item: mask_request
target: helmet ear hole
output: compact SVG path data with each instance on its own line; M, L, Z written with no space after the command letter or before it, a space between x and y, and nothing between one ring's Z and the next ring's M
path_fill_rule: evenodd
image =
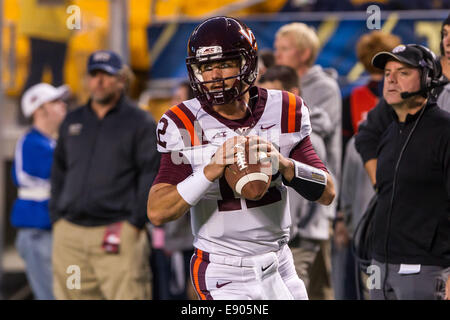
M203 79L203 77L199 67L198 66L198 65L193 64L192 67L194 76L201 82L205 81Z

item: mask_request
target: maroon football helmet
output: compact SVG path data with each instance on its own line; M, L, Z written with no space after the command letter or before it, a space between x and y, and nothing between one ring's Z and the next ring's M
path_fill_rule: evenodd
M197 99L204 103L216 105L227 104L242 96L253 84L257 75L257 47L256 40L251 30L243 23L236 19L222 16L208 19L195 28L189 39L188 46L188 56L186 60L187 68L191 85ZM233 77L226 78L208 81L204 81L200 69L201 64L236 59L238 60L240 64L240 70L239 74ZM215 82L220 83L223 89L211 92L206 88L205 83L212 83ZM235 78L234 83L230 89L225 89L225 80Z

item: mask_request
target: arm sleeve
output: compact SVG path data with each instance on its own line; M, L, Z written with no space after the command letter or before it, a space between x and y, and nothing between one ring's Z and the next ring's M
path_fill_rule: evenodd
M450 202L450 160L449 162L450 156L450 128L446 128L446 132L443 136L442 143L440 144L439 153L439 160L442 165L443 165L444 181L446 188L448 200L449 204Z
M158 150L161 154L161 163L156 177L153 183L153 185L160 183L166 183L176 185L193 173L192 167L181 151L184 147L183 141L178 128L174 122L170 118L163 114L157 126L156 131L158 138Z
M23 145L22 154L22 166L24 171L28 174L34 177L38 177L42 179L49 179L51 174L51 170L53 157L53 149L38 142L26 140Z
M129 222L139 228L142 228L148 220L146 215L148 192L158 171L160 160L160 155L156 147L156 126L155 122L151 116L147 114L148 119L144 123L138 130L135 137L136 159L136 163L139 173L137 179L137 199L131 216Z
M291 151L289 157L295 160L311 166L322 170L328 173L327 169L320 158L318 156L314 149L309 136L307 136L299 142Z
M377 148L382 135L393 120L392 115L392 108L388 105L384 99L380 99L380 100L376 107L369 112L367 118L359 127L355 139L355 145L358 152L361 156L364 164L369 160L377 158Z
M61 214L58 209L58 204L61 193L64 185L64 181L66 173L67 167L66 161L65 140L65 128L66 126L64 122L60 128L59 132L59 136L57 142L56 147L53 154L53 160L51 170L51 197L49 203L50 219L52 223L56 222L61 216Z
M191 165L186 163L176 164L172 161L171 153L162 153L161 156L161 162L159 170L157 175L154 181L153 185L160 183L166 183L176 185L187 178L187 177L193 173Z

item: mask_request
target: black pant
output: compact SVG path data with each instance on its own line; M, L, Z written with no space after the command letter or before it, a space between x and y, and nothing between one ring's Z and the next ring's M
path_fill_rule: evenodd
M50 67L52 78L52 86L59 86L63 84L63 73L67 47L67 43L40 39L31 37L30 39L31 59L29 66L28 77L23 89L22 94L29 88L34 85L41 82L43 73L45 67ZM20 107L19 118L19 122L24 124L24 118Z
M173 255L170 256L165 253L163 249L157 249L151 248L150 265L152 270L153 276L152 296L154 300L189 300L186 283L182 289L172 285L175 281L176 275L175 276L176 270L172 267L174 266ZM181 251L183 258L183 265L181 269L184 269L184 276L186 281L190 281L190 261L194 251L193 250L185 250Z
M386 283L384 283L386 275L386 264L372 259L372 275L368 278L371 283L371 287L369 291L371 300L429 300L442 299L445 288L445 281L448 276L450 268L446 268L439 266L420 265L420 272L412 274L399 274L400 265L387 263L387 278ZM444 280L443 274L447 275ZM376 281L370 281L371 278ZM383 286L385 291L383 294ZM443 286L441 282L444 282Z

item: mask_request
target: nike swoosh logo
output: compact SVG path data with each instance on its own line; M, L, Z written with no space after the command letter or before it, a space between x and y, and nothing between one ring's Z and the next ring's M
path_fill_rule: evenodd
M220 288L233 282L231 281L223 283L219 284L220 283L216 282L216 288Z
M273 265L273 263L271 263L271 264L265 267L263 267L261 268L262 272L266 271L267 269Z
M267 130L275 126L277 124L274 124L267 127L263 127L265 126L261 125L261 130Z

